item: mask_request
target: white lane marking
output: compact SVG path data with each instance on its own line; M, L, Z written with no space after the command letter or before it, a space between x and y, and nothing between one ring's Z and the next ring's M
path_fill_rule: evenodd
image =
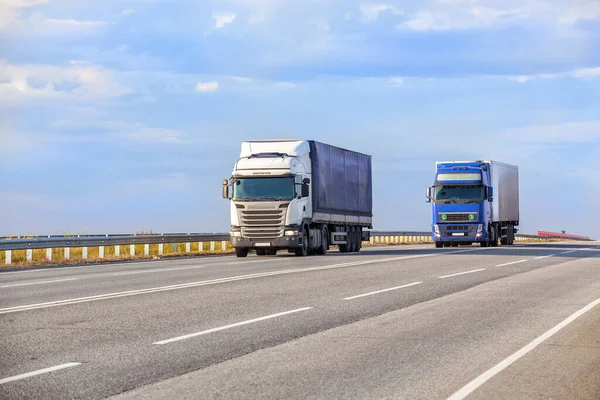
M66 279L61 279L45 281L35 282L22 283L12 284L0 286L0 288L6 288L17 287L34 285L61 282L71 281L78 280L78 278L68 278Z
M502 264L498 265L496 265L496 267L500 267L512 265L526 262L529 260L517 260L519 261L515 261Z
M496 375L537 347L539 345L570 324L578 318L589 311L600 303L600 298L599 298L573 314L566 319L513 354L476 378L469 383L447 399L450 400L461 400L465 398L476 390Z
M59 365L27 373L6 378L0 380L0 385L32 377L69 368L81 365L81 363L68 363Z
M160 341L159 341L152 344L158 345L162 345L184 340L208 334L237 327L254 323L283 316L313 309L313 307L307 307L299 309L283 312L262 317L249 320L207 330L177 337Z
M410 287L422 284L424 282L413 282L415 283L408 284L401 286L385 289L354 296L345 298L342 300L351 300L364 297L382 293L396 290Z
M206 268L205 264L199 266L177 267L169 268L155 269L151 269L132 271L116 273L113 274L113 276L120 276L133 275L150 273L159 272L164 272L184 270L197 269L202 268Z
M484 269L486 268L482 268L480 269L479 269L463 272L449 275L438 277L438 279L444 279L457 276L474 273L482 271L486 270Z
M543 259L556 256L556 254L549 254L551 255L541 256L533 259L538 260Z
M253 279L290 274L327 270L382 263L411 259L431 257L443 255L470 252L477 250L460 250L449 252L440 252L418 255L362 261L331 265L275 271L222 278L210 280L193 282L157 287L105 294L41 303L18 306L0 309L0 315L5 314L59 306L77 304L81 303L125 297L137 295L189 288Z
M569 250L571 251L566 251L559 254L569 254L574 252L577 250Z

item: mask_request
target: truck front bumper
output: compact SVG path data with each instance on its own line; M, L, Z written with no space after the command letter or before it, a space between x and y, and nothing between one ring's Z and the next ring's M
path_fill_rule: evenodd
M485 241L486 239L484 232L478 230L480 224L470 224L466 225L460 224L436 224L432 232L432 238L435 242L452 243L460 242L463 243L469 243Z
M269 241L265 240L255 240L242 237L233 237L233 235L230 239L233 248L260 248L283 249L293 249L298 248L302 246L302 236L289 236L274 239Z

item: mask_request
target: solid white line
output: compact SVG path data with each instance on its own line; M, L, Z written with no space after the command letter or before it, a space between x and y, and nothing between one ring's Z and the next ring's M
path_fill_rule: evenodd
M40 375L61 370L64 369L76 366L81 365L80 363L68 363L35 371L7 378L1 379L0 381L0 385L3 384L20 380Z
M530 343L495 366L482 374L476 378L447 399L450 400L461 400L465 398L492 378L499 373L521 358L558 332L570 324L582 315L589 311L600 303L600 299L598 299L576 312L560 323Z
M508 263L497 265L495 266L498 267L507 266L522 263L529 261L527 260L521 260L517 261L509 262Z
M552 255L548 255L535 258L533 259L538 260L543 259L556 256L556 254L550 254Z
M12 284L1 286L0 287L1 288L6 288L17 287L34 285L51 283L60 282L64 282L69 281L78 280L78 278L69 278L65 279L61 279L46 281L34 282L24 283Z
M458 276L483 271L486 269L484 268L480 268L482 269L479 269L463 272L449 275L438 277L438 279L446 279L446 278Z
M424 283L422 282L415 282L413 283L401 286L390 288L372 292L359 295L346 298L343 299L345 300L351 300L368 296L377 294L396 290L404 288L406 288L418 285Z
M177 267L169 268L155 269L151 269L132 271L116 273L113 274L113 276L121 276L141 274L151 273L158 272L166 272L184 270L197 269L202 268L206 268L206 266L202 265L200 266Z
M5 314L59 306L69 305L95 301L112 299L137 295L204 286L225 283L275 276L326 270L344 268L397 261L438 256L442 255L462 253L475 251L477 250L461 250L449 252L439 252L427 254L361 261L351 262L339 264L303 268L299 268L277 271L252 274L223 278L157 287L105 294L48 302L18 306L0 309L0 315Z
M162 345L184 340L212 333L245 325L279 317L312 309L314 307L307 307L299 309L283 312L249 320L228 325L199 332L181 336L170 339L159 341L152 344L158 345Z
M569 250L571 251L566 251L559 254L569 254L574 252L577 250Z

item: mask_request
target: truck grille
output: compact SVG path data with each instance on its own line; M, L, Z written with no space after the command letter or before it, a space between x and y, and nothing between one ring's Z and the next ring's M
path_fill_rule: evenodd
M452 236L453 233L458 233L462 232L467 234L467 236L472 236L476 234L477 226L475 225L451 225L445 226L440 226L441 230L441 234L444 236Z
M477 221L478 217L478 213L439 213L438 216L440 222L472 222ZM444 215L446 217L444 220ZM472 216L472 219L469 217Z
M241 211L242 236L249 239L256 240L264 240L268 241L284 236L284 229L285 209L279 209L277 210L247 210Z

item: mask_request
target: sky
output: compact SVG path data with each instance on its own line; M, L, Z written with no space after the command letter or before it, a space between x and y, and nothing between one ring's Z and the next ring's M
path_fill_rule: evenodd
M230 176L243 140L271 138L313 139L374 155L374 229L429 231L432 207L425 202L425 189L433 183L435 160L493 159L520 166L521 232L561 231L599 238L600 212L600 0L384 0L380 2L336 0L0 0L0 235L162 232L226 232L229 228L229 207L221 195L221 181Z

